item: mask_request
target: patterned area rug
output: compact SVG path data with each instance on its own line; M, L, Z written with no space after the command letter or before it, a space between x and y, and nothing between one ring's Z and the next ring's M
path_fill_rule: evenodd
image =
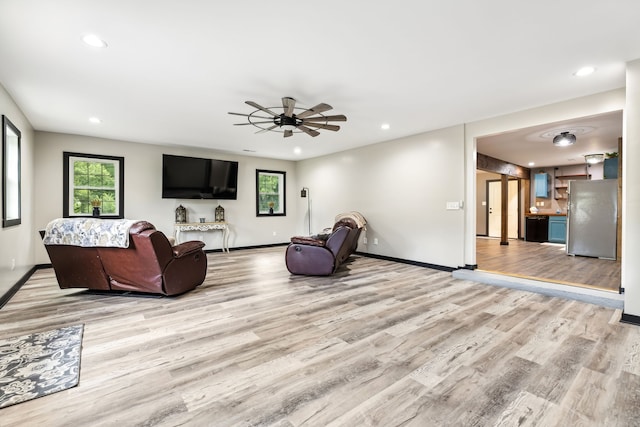
M0 340L0 409L5 407L60 391L73 387L78 384L80 363L80 357L83 328L83 324L43 332Z

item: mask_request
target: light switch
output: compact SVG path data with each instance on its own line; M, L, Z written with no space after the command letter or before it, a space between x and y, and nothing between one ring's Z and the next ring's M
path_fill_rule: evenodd
M446 205L446 209L449 210L459 210L460 208L460 203L456 201L457 202L447 202Z

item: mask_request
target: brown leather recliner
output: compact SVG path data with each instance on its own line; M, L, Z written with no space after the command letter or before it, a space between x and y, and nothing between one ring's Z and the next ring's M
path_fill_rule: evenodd
M333 274L338 268L356 250L361 229L352 219L341 219L335 223L331 233L326 236L312 236L308 237L296 236L291 238L291 242L287 248L285 256L286 266L290 273L302 275L315 275L320 276Z
M166 236L145 220L133 223L129 231L129 247L87 247L47 244L45 246L55 272L60 288L84 288L108 291L131 291L171 296L183 293L195 288L204 281L207 268L207 259L203 249L205 243L198 241L188 241L172 247Z

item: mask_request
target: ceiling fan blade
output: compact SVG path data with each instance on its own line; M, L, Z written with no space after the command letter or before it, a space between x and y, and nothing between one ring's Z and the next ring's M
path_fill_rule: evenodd
M245 123L239 123L233 124L236 126L245 125L249 125L262 124L273 123L273 120L268 120L270 121L251 122Z
M347 120L346 116L342 115L329 115L331 116L326 116L308 117L304 118L304 121L318 121L322 122L327 121L347 121Z
M261 133L275 129L275 128L279 126L277 124L268 128L264 128L254 133Z
M305 121L302 121L304 125L313 127L323 129L334 131L338 131L340 128L340 126L328 124L314 123L309 123Z
M287 137L291 137L293 134L292 130L287 129L284 131L284 135L285 139Z
M228 112L228 114L234 115L238 115L240 116L256 118L267 119L271 119L271 117L261 116L254 115L250 114L238 113L232 112Z
M296 128L304 132L313 137L318 136L320 133L317 131L309 128L303 125L300 125Z
M297 115L297 117L301 119L306 117L326 111L330 110L334 108L327 104L323 103L322 103L308 109Z
M251 106L267 113L275 117L279 117L279 115L268 109L264 107L263 107L256 103L252 101L245 101L245 103Z
M283 107L284 111L284 115L287 117L292 117L293 114L296 101L293 98L289 97L283 97L282 100Z

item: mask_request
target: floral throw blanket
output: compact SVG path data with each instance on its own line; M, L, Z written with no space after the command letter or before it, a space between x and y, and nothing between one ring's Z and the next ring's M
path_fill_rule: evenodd
M86 247L118 247L125 248L129 246L129 233L130 227L139 220L131 220L119 219L113 220L93 218L60 218L52 221L47 225L43 242L46 245L68 245Z

